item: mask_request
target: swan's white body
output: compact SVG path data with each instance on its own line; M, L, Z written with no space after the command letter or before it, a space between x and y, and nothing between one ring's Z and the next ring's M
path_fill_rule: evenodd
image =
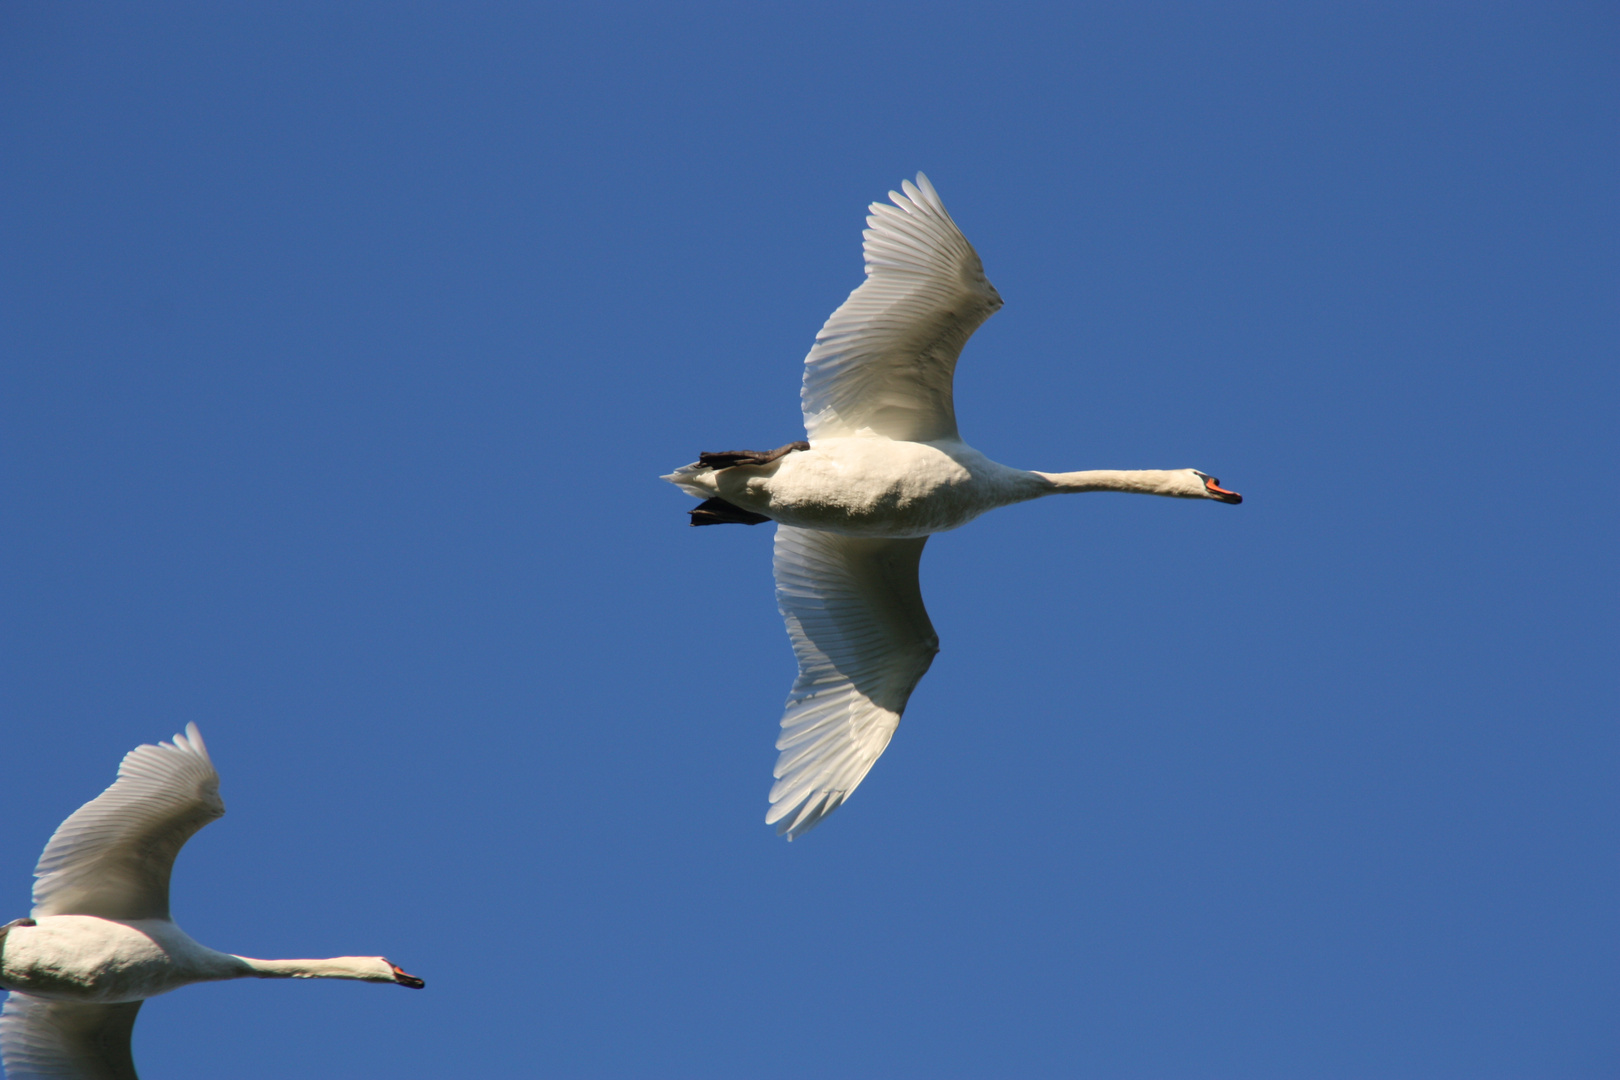
M143 745L124 757L116 783L68 818L49 841L36 872L33 917L0 928L0 989L11 990L0 1016L0 1054L8 1079L135 1080L129 1038L141 1001L193 983L248 977L339 978L422 986L383 957L343 957L313 960L257 960L212 950L191 939L169 918L168 893L172 863L181 846L202 826L224 814L216 773L195 724L169 744Z
M956 438L919 442L874 436L834 437L813 442L810 450L790 454L764 467L739 466L717 470L697 465L684 467L668 478L694 496L719 498L788 526L853 536L900 539L923 537L961 527L987 511L1052 494L1087 491L1121 491L1200 499L1211 497L1202 474L1194 470L1104 470L1051 474L1015 469L996 462Z
M977 257L924 175L885 204L872 204L864 245L867 279L826 322L806 360L802 400L809 447L764 464L688 465L665 478L693 496L718 499L776 522L775 568L778 601L801 669L785 708L768 820L791 839L815 826L853 792L888 744L911 694L939 647L918 588L917 570L926 536L960 527L990 509L1062 492L1115 491L1237 502L1242 498L1194 469L1042 473L1001 466L965 444L957 433L952 392L954 367L965 340L1003 304Z
M792 453L768 466L713 469L690 467L675 474L682 489L704 498L716 496L785 525L864 537L915 538L960 527L990 509L1038 497L1051 489L1038 475L1000 465L955 438L922 443L876 437L836 437L815 441L809 451Z

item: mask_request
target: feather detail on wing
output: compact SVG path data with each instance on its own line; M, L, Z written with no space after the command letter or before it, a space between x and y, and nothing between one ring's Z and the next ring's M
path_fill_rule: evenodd
M952 389L954 368L966 339L1004 303L985 277L980 259L950 217L928 179L919 172L916 185L903 183L903 193L889 193L894 205L872 203L864 243L866 281L828 318L808 355L801 398L806 428L811 440L869 432L899 440L924 441L957 436Z
M0 1057L8 1080L138 1080L131 1052L131 1035L141 1001L106 1005L48 1001L22 992L11 992L0 1015Z
M225 809L218 790L219 779L195 724L188 724L185 734L175 736L173 742L140 746L123 757L115 783L64 821L49 841L35 871L33 916L82 914L118 919L168 918L171 868L180 849L201 827L223 815Z
M790 839L809 830L849 796L887 746L911 694L938 652L938 639L923 605L917 572L926 539L867 539L778 525L774 561L778 601L800 669L785 708L767 820Z

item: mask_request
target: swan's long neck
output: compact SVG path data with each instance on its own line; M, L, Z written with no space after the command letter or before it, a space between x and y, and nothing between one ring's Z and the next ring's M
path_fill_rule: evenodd
M1189 489L1186 470L1089 470L1074 472L1052 473L1037 472L1033 474L1051 484L1049 494L1106 491L1128 492L1176 497L1198 497L1202 492Z
M261 978L326 978L393 982L393 971L387 963L376 957L340 957L317 959L262 960L235 956L251 970L241 973L244 977L249 975Z

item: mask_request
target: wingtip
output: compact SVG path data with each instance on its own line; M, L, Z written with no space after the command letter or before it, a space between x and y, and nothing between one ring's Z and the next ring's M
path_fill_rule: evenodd
M922 195L921 201L933 209L943 212L943 203L937 191L924 172L918 171L916 178L916 186Z
M875 202L869 206L868 226L872 229L882 229L881 217L885 214L892 214L895 210L912 217L921 214L928 217L942 217L948 220L949 216L937 191L925 174L919 170L915 180L902 180L899 191L891 190L887 194L891 203ZM872 235L868 232L865 239L870 240Z
M211 763L211 758L196 722L188 722L183 732L175 735L172 744L176 749L194 754Z
M796 820L783 822L777 825L777 835L782 836L790 843L795 839L801 837L819 826L826 818L829 810L811 815L805 820Z
M766 816L766 824L775 825L777 835L786 837L790 842L814 829L845 801L848 793L843 791L831 791L823 789L799 794L797 798L790 794L773 804Z

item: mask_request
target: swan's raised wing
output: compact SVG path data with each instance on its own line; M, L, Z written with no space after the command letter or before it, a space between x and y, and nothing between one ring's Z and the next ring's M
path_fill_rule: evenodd
M138 1080L131 1053L131 1035L141 1001L108 1005L55 1002L12 991L0 1013L0 1057L8 1080Z
M985 277L979 257L950 217L928 179L919 172L915 186L905 181L902 193L889 193L894 205L872 203L864 243L866 280L827 320L808 355L801 397L806 429L811 440L856 434L864 429L894 439L924 441L957 436L952 387L954 368L966 339L1004 303Z
M33 916L81 914L118 919L169 918L169 880L174 859L185 842L202 827L225 813L218 789L219 779L195 724L188 724L185 734L175 736L172 743L142 745L123 757L115 783L64 821L47 844L35 872Z
M766 820L791 838L809 830L847 798L886 748L911 694L938 651L938 640L924 607L919 588L918 567L926 539L865 539L778 525L774 561L778 600L800 669L782 717L778 761Z

